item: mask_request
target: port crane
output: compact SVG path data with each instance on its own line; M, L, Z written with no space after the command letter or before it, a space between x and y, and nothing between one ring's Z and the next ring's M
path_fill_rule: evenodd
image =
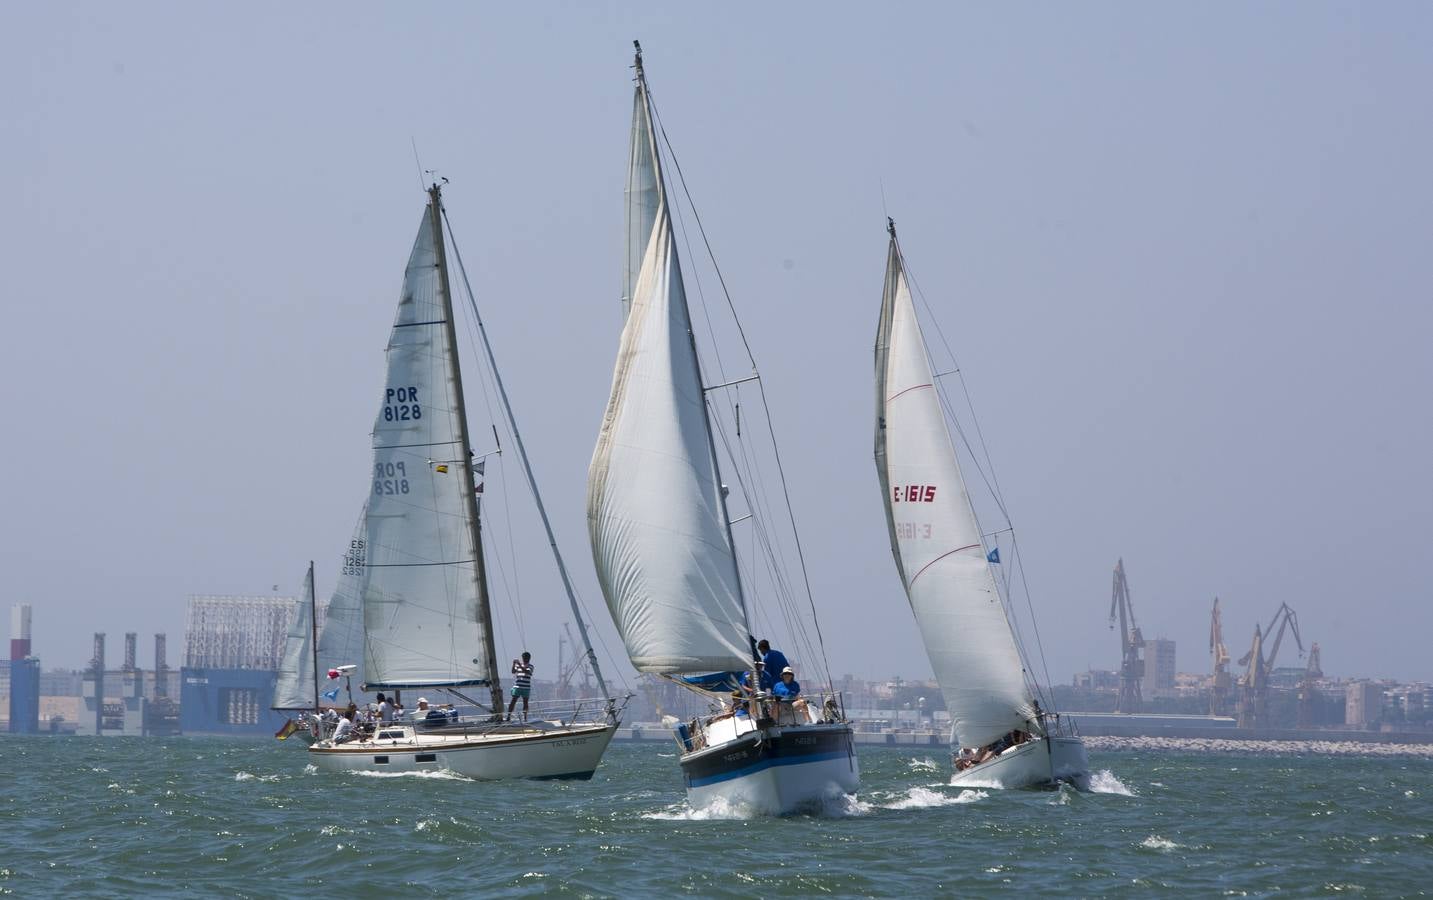
M590 693L590 679L586 665L587 659L586 654L579 654L576 650L578 644L574 641L569 622L563 622L563 634L559 635L558 662L558 693L565 697L570 689L572 680L575 674L580 671L582 675L584 697Z
M1299 689L1299 702L1298 723L1300 728L1310 728L1319 723L1315 722L1319 693L1315 683L1324 676L1321 668L1320 645L1315 641L1310 648L1308 665Z
M1231 658L1223 640L1219 597L1214 599L1211 621L1209 645L1213 663L1213 678L1211 688L1209 715L1221 715L1231 684L1231 677L1228 668Z
M1140 685L1144 674L1144 640L1135 620L1122 560L1120 557L1114 570L1112 598L1109 616L1110 629L1114 629L1118 617L1122 655L1120 671L1120 687L1115 711L1119 713L1138 713L1142 702Z
M1268 677L1272 670L1285 633L1291 630L1302 657L1304 651L1296 614L1286 603L1282 603L1267 628L1261 630L1257 625L1251 650L1239 659L1239 664L1249 667L1240 679L1239 727L1262 728L1267 722ZM1266 656L1264 652L1265 637L1272 634L1273 638Z

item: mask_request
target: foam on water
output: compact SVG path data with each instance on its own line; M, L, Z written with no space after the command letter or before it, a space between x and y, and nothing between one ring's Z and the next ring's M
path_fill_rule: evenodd
M238 771L234 777L234 781L242 781L257 780L263 782L277 782L280 778L279 774L257 775L244 771Z
M916 771L927 771L932 772L939 771L940 767L939 764L929 758L913 759L908 761L909 768Z
M1122 782L1109 770L1105 769L1091 775L1088 789L1092 793L1115 794L1126 796L1135 796L1134 792Z
M476 780L448 770L387 771L353 770L343 774L375 778L412 778L434 780L447 780L467 782L472 782Z
M1183 846L1179 844L1155 834L1151 834L1142 841L1139 846L1149 849L1165 851L1173 850Z
M666 821L689 821L734 820L755 818L758 812L745 804L735 803L719 796L706 806L694 809L685 802L671 805L660 811L643 813L641 818Z
M892 802L881 804L882 809L899 810L922 809L977 802L988 797L989 793L983 790L966 789L954 796L921 787L911 787L906 796Z

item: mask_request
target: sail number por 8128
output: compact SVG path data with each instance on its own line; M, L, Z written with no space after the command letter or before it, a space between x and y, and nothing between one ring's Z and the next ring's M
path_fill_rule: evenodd
M406 477L406 467L403 461L383 463L375 463L375 472L374 489L375 495L388 496L409 493L410 489L409 481Z
M384 420L388 422L420 420L422 416L421 406L418 401L418 395L415 387L405 387L393 388L386 388L385 404L383 410Z
M934 502L937 486L913 484L914 485L893 485L893 502Z

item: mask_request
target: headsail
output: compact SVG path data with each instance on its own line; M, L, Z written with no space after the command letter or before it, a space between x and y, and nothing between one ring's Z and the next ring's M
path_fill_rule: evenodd
M458 361L445 333L450 307L442 293L433 203L425 211L406 270L403 290L387 351L387 376L373 432L374 461L365 532L367 554L362 594L366 639L365 672L369 689L487 684L491 667L487 654L486 625L479 617L479 572L470 497L475 488L463 444L460 418Z
M271 708L285 710L312 709L314 705L314 674L313 637L314 625L312 603L313 589L313 572L311 568L306 573L303 593L299 599L288 631Z
M356 685L364 684L364 633L362 595L366 558L366 505L341 561L338 580L327 606L318 640L318 656L321 673L343 665L357 665L357 669L350 674L351 682Z
M624 264L622 301L624 317L629 313L635 288L654 226L660 199L655 154L655 139L645 105L645 97L640 87L634 94L634 107L629 154L629 167L625 193L626 205L626 240Z
M745 668L749 662L746 617L704 395L670 217L655 161L655 145L649 145L657 203L649 240L644 248L618 353L611 394L588 475L588 521L596 568L608 606L635 668L648 673L698 673ZM652 138L643 85L639 74L633 134Z
M967 748L986 745L1014 729L1030 729L1035 718L1032 698L1024 680L1022 661L994 579L940 403L893 229L875 351L877 398L875 453L894 555L931 662L952 718L954 739Z

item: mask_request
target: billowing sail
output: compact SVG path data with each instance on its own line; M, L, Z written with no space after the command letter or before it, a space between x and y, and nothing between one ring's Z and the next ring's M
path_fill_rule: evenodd
M660 198L654 152L654 138L646 112L643 92L639 88L634 94L634 109L629 152L629 168L625 193L626 205L626 237L622 299L624 316L629 312L634 291L648 246L655 221Z
M668 208L660 195L651 234L643 255L619 349L610 398L590 468L588 484L588 521L597 573L611 613L635 668L644 672L693 673L745 668L750 658L743 599L705 407L705 400ZM646 121L640 85L636 117Z
M369 689L487 684L484 626L478 619L478 576L468 495L474 490L470 460L462 458L456 361L445 339L445 313L435 240L434 210L431 204L425 211L407 267L401 298L387 351L387 375L373 432L372 485L365 520L366 557L362 596L366 640L365 673Z
M875 355L877 394L876 457L894 555L931 662L951 715L954 739L964 747L984 746L1014 729L1032 729L1035 715L1019 652L994 579L945 420L897 246L892 237Z
M273 709L310 709L314 706L313 611L312 606L313 586L313 572L311 567L306 574L303 593L299 600L288 631L272 704Z
M350 675L352 685L364 684L364 631L362 597L363 579L366 567L366 508L361 515L354 534L342 558L337 583L328 603L319 634L318 655L321 675L333 668L346 665L358 666Z

